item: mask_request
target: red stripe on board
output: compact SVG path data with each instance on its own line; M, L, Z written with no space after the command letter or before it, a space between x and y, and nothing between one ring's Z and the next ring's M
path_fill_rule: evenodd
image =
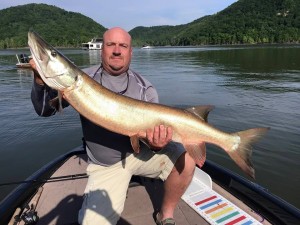
M209 210L205 211L206 214L210 214L210 213L215 211L228 205L227 203L223 203L223 204L217 206Z
M242 216L230 222L225 224L226 225L234 225L234 224L239 222L245 219L247 217L244 216Z
M197 206L201 204L211 200L217 198L217 196L214 196L207 198L201 201L195 203L196 207Z

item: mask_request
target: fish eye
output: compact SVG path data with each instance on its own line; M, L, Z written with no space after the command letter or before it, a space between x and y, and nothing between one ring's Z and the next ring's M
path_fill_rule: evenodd
M54 49L53 51L52 49L51 54L53 57L56 57L57 53Z

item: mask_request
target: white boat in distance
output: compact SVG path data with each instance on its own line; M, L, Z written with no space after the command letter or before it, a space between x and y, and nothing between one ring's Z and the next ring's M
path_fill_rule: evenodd
M142 49L150 49L155 48L153 46L145 45L144 46L143 44Z
M102 49L103 39L101 38L93 38L92 40L86 43L82 43L82 49L87 50L100 50Z

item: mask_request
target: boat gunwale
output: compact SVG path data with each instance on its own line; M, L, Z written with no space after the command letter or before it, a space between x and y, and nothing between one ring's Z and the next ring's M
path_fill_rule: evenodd
M261 186L209 160L207 160L201 169L210 175L214 182L242 201L251 208L256 210L257 213L271 222L277 225L279 220L284 224L294 224L292 223L286 223L286 221L296 221L300 223L300 210L294 206L277 196L269 192ZM9 195L0 202L0 216L1 220L0 224L4 222L8 223L17 208L21 206L24 208L41 185L42 186L60 166L72 156L77 155L86 154L86 151L80 146L58 157L42 167L24 181L25 182L16 187ZM252 195L252 197L245 193L245 187L247 192L250 191L255 194L257 194L260 199L256 199ZM243 187L240 191L234 187L239 184ZM264 198L263 205L259 202Z
M280 220L281 224L300 224L300 211L298 208L284 200L278 196L269 192L267 189L261 186L256 183L249 180L240 175L213 162L207 159L205 163L201 169L210 175L213 181L214 182L219 185L234 196L242 201L251 208L256 210L256 214L257 213L274 224L278 224ZM240 190L234 187L239 185L244 187ZM250 191L253 194L249 194Z
M46 180L51 177L52 174L67 160L72 156L77 155L86 154L86 151L82 147L78 147L66 153L59 156L42 167L26 179L23 183L19 185L8 194L0 203L0 224L6 224L9 222L15 211L20 206L24 208L26 207L26 203L30 201L33 196L42 185L47 182ZM44 182L38 182L44 179Z

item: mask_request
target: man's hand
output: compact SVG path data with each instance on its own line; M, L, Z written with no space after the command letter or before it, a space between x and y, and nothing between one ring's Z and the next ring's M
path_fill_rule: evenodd
M153 130L151 129L147 129L146 133L146 137L149 144L152 150L157 151L161 150L163 148L171 141L173 133L173 131L171 127L166 127L163 125L159 125L161 126L155 126Z
M36 83L40 85L44 85L45 84L44 82L40 76L36 68L36 65L33 59L30 59L29 62L33 71L34 75L34 79Z

